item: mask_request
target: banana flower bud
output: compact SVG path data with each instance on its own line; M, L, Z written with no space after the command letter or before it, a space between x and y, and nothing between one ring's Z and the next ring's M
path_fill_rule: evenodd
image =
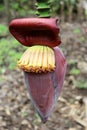
M29 47L22 56L20 60L18 62L18 67L24 71L25 83L30 96L32 102L37 111L40 116L43 123L44 123L48 120L47 119L52 111L59 96L62 88L65 75L66 67L66 61L64 56L60 49L57 47L61 42L59 35L59 29L57 26L57 19L53 18L26 18L22 19L18 19L14 20L11 22L9 27L10 31L13 35L19 42L25 46L29 46Z

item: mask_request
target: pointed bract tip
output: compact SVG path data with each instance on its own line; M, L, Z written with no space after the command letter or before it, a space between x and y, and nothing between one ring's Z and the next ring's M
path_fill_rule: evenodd
M46 123L48 118L49 117L41 117L41 119L42 123Z

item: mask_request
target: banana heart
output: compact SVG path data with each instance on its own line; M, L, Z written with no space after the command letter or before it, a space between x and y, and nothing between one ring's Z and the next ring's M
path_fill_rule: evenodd
M12 34L22 45L27 46L28 46L28 48L24 53L18 62L18 67L24 72L25 82L31 100L37 112L40 116L43 123L45 123L50 115L61 92L64 80L66 68L66 61L64 56L59 47L57 47L61 42L59 35L59 29L57 25L57 19L53 18L24 18L22 19L18 19L12 20L12 21L9 26L9 29Z
M44 123L48 120L47 119L51 113L60 94L62 89L64 79L65 75L66 67L66 62L64 57L63 54L58 47L56 47L54 48L55 60L55 64L56 66L54 71L45 73L32 73L24 71L25 81L26 86L30 96L30 98L36 110L40 116L43 123Z

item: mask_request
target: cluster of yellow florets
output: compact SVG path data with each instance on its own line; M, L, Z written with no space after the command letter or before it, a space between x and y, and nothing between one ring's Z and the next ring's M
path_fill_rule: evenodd
M55 57L53 49L49 48L51 47L45 46L36 45L36 46L29 47L24 53L21 58L18 62L18 67L23 70L29 72L41 73L42 72L49 72L55 69Z

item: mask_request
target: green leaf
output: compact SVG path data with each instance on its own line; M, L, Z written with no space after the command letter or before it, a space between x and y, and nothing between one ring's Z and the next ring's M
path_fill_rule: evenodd
M7 34L8 30L7 26L2 24L0 24L0 36L3 36Z
M74 68L71 70L71 74L74 75L79 75L80 74L80 70L76 68Z
M73 30L73 33L76 34L80 34L81 32L82 31L78 28L77 28Z
M81 81L75 81L74 84L77 88L82 89L87 89L87 81L83 80L79 80Z
M15 3L11 3L12 8L16 10L18 10L19 6L19 3L17 2L13 2Z

